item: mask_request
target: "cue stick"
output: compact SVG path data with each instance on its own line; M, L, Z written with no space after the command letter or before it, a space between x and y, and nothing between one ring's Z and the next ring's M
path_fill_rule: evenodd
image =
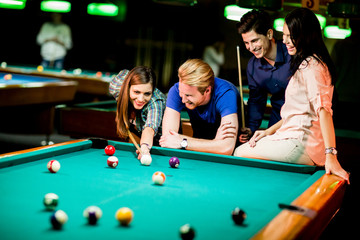
M240 49L238 45L237 47L237 60L238 66L239 82L239 86L241 102L241 114L242 124L242 128L245 128L245 123L244 106L243 96L242 79L241 71L240 56Z
M140 148L132 134L128 128L127 127L127 131L129 135L130 139L139 152L142 153L141 149Z

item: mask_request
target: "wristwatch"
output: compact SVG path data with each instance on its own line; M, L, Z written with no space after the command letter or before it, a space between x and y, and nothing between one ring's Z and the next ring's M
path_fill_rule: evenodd
M181 148L185 150L188 145L187 139L185 137L181 142L180 144Z
M325 154L328 154L337 155L337 152L336 148L332 147L328 148L325 148Z

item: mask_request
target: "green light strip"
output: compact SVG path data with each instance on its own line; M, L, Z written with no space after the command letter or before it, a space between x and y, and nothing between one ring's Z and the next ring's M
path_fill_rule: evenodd
M87 9L87 13L91 15L110 16L117 16L118 14L118 6L114 5L115 4L97 3L92 3L88 5Z
M252 10L253 9L246 8L242 8L236 5L227 5L224 10L224 15L227 19L235 21L240 21L241 17L248 12Z
M315 14L320 24L322 30L323 28L324 30L324 28L326 25L326 18L320 14Z
M285 19L283 18L278 18L274 20L274 24L273 26L276 31L282 32L283 30L283 26L285 22ZM323 16L319 14L315 14L317 18L319 21L321 28L322 29L324 29L326 25L326 18Z
M0 0L0 8L16 9L20 9L20 10L25 8L26 2L26 0Z
M41 4L41 9L42 11L51 12L58 12L65 13L70 12L71 8L71 3L66 1L54 1L48 0L50 1L42 1Z
M274 20L274 26L273 26L276 31L283 32L283 26L285 22L285 19L283 18L278 18Z
M340 26L330 25L328 26L326 26L324 30L324 35L326 38L335 39L344 39L347 37L351 36L352 31L350 30L352 29L342 29L338 27Z

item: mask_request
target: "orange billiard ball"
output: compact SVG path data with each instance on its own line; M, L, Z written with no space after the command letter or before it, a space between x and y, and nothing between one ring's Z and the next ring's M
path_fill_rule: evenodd
M7 80L11 80L12 78L12 74L6 74L5 76L4 74L4 79Z
M98 78L102 77L102 72L98 71L96 74L96 78L97 76Z

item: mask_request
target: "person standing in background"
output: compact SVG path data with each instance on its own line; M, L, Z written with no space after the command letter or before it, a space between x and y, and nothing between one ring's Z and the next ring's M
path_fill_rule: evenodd
M224 52L225 45L224 40L220 36L213 44L205 47L203 55L203 60L210 65L214 73L214 76L217 77L219 76L221 65L223 65L225 61Z
M63 69L64 59L66 55L68 50L72 48L72 40L71 31L70 27L66 24L62 22L62 15L58 13L51 13L52 22L45 22L42 26L38 35L37 36L37 42L41 47L41 55L43 59L41 65L45 68Z

